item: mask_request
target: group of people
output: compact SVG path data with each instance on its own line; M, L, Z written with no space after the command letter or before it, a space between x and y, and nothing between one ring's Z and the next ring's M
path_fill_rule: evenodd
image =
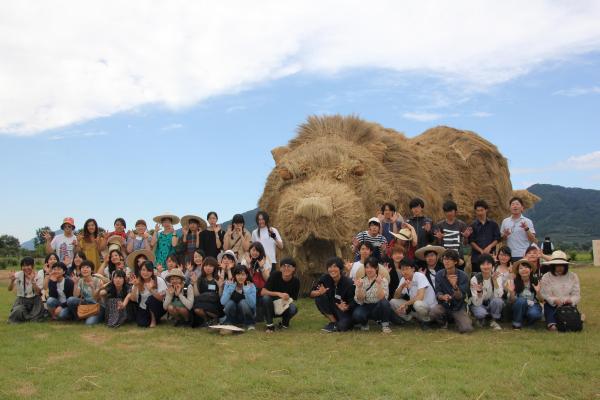
M126 231L126 221L118 217L114 222L114 231L101 233L95 219L88 219L76 235L73 218L65 218L61 226L63 233L53 236L49 232L44 235L47 254L43 269L35 271L33 258L26 257L21 260L21 271L11 273L8 290L16 289L17 296L9 317L10 322L52 320L81 320L90 325L104 321L113 328L131 321L142 327L153 327L167 320L178 326L200 327L227 324L254 330L256 323L264 321L266 333L289 328L291 319L298 313L296 301L300 293L296 262L288 257L277 262L277 250L284 246L278 230L270 225L268 213L261 211L256 214L257 228L251 233L246 229L243 215L235 215L230 226L223 231L214 212L208 213L206 220L195 215L177 216L167 213L154 217L155 229L151 235L144 220L136 221L134 230ZM436 223L424 215L425 202L417 197L408 204L412 216L404 220L390 202L383 205L378 216L369 220L367 230L358 233L352 240L353 262L333 257L326 262L324 273L310 289L309 295L327 321L323 331L369 330L369 321L375 321L384 333L390 333L393 325L404 325L415 319L424 330L434 327L446 328L453 322L461 333L473 331L472 315L478 326L483 327L488 319L491 329L500 330L502 319L509 318L514 329L533 324L544 316L548 330L557 330L556 314L560 307L577 305L580 299L579 279L569 268L570 261L561 250L544 255L538 246L532 221L522 215L524 202L517 197L510 200L511 215L500 226L487 217L488 205L483 199L474 203L475 219L470 226L457 218L457 205L451 200L443 204L445 219ZM464 258L466 246L471 246L470 273ZM181 234L173 227L181 222Z

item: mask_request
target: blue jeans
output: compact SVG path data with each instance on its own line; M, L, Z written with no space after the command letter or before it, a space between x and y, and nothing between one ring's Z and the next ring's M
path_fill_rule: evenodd
M547 326L554 324L554 326L557 322L556 321L556 313L557 307L553 306L546 302L544 305L544 315Z
M70 312L76 320L77 312L77 307L81 304L96 304L96 301L88 301L75 297L71 297L67 299L67 304ZM104 318L104 307L101 306L98 314L85 319L85 325L93 325L102 322Z
M46 301L46 304L49 310L52 310L60 306L62 308L60 312L57 317L58 320L68 320L72 318L72 314L71 316L68 306L68 303L61 304L58 299L53 297L49 297Z
M529 306L527 300L523 298L517 298L512 306L512 322L513 326L517 327L521 327L523 324L523 320L526 319L527 321L527 325L530 325L541 319L542 315L542 308L540 304L536 302L533 305Z
M495 320L500 320L502 315L502 310L504 306L503 300L495 297L491 299L487 305L472 306L471 311L474 317L479 320L484 320L489 314Z
M232 324L243 324L247 326L255 324L254 315L254 310L252 310L250 306L244 298L237 303L230 299L224 306L225 319L225 323Z
M353 312L352 317L355 323L363 325L367 324L369 319L373 320L377 320L382 322L382 324L389 324L391 312L391 308L390 304L388 300L384 298L376 303L365 303L361 305L357 305Z
M277 297L263 296L263 302L265 314L265 322L268 326L273 324L273 318L276 316L274 312L274 306L273 301L279 298ZM290 320L297 314L298 310L294 302L284 311L285 312L281 315L282 319L282 324L289 327Z

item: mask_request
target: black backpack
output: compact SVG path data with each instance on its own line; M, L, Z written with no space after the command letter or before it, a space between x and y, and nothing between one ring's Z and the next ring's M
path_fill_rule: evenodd
M557 307L555 314L555 318L557 322L557 327L558 331L563 332L577 332L582 330L583 326L580 313L575 306L567 305Z

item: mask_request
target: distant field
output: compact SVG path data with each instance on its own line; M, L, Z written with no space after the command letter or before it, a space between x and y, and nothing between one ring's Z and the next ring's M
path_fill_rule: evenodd
M575 269L582 281L583 301L580 308L587 316L584 332L577 334L553 334L540 327L517 332L507 329L498 333L484 329L469 335L460 335L452 330L423 332L414 327L394 329L393 335L384 336L373 326L369 333L324 334L319 331L325 321L320 317L311 301L303 300L299 303L300 312L289 331L267 336L259 323L257 331L236 336L223 337L205 331L164 325L151 331L128 326L114 330L102 326L88 327L71 323L38 323L18 325L0 324L0 398L79 399L160 399L174 398L223 399L441 399L453 398L470 399L600 399L600 334L598 290L600 286L600 268L584 267ZM6 272L0 270L0 319L6 320L14 294L7 291Z

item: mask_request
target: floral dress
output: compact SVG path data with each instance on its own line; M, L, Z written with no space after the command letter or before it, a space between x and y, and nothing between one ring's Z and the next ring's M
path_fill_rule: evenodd
M162 264L161 265L165 266L167 257L175 251L174 247L172 245L172 239L175 232L172 232L168 234L165 234L161 231L158 236L156 244L155 253L156 265Z

